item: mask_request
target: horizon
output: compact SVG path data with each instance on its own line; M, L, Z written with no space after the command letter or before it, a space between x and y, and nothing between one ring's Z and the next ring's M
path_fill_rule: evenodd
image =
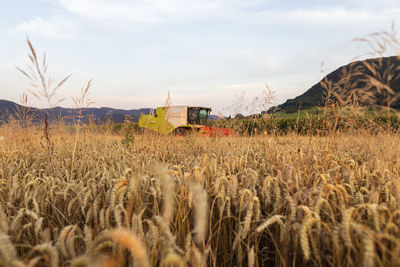
M163 105L170 91L173 105L186 105L209 106L217 112L232 104L236 96L246 92L247 101L264 90L266 82L276 93L276 105L300 95L317 83L328 73L351 62L360 52L359 45L352 39L390 28L392 22L400 12L400 3L392 0L376 1L354 1L350 3L340 0L321 5L316 1L288 1L284 3L277 1L211 1L181 2L174 0L155 1L55 0L19 0L11 2L4 1L0 19L0 31L5 41L0 44L0 74L3 78L3 84L0 89L1 99L19 103L19 97L28 89L29 81L14 68L23 67L28 63L26 37L28 36L40 56L46 53L50 76L57 80L72 73L70 80L60 88L57 98L67 98L60 106L67 108L72 107L71 97L77 97L88 80L93 79L93 85L90 90L90 99L96 103L90 107L108 107L118 109L129 109L152 108ZM28 103L39 108L45 108L44 104L30 95Z

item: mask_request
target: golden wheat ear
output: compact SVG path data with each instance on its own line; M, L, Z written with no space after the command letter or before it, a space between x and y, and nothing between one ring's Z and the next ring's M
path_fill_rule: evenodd
M123 228L119 228L119 229L112 230L109 235L110 235L111 239L117 243L124 248L127 248L135 259L144 267L149 267L151 266L147 254L146 246L144 244L132 231Z

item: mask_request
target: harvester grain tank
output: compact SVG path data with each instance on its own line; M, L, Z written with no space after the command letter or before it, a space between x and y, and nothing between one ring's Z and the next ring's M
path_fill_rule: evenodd
M157 107L154 113L154 109L148 114L143 114L139 119L139 128L144 129L167 135L170 134L181 135L185 135L189 133L197 133L208 136L219 135L231 135L234 133L231 129L206 126L211 109L206 107L184 106L170 106L166 107Z

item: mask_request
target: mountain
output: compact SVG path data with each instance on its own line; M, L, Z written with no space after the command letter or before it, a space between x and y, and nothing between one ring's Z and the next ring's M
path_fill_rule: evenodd
M110 120L116 123L122 123L124 120L126 115L129 115L133 121L137 122L141 114L147 114L150 112L150 108L134 109L131 110L117 109L106 107L102 107L100 108L85 108L81 109L81 115L84 120L85 121L92 117L96 123L102 123L106 121L106 120ZM56 107L51 109L42 109L42 112L55 115L57 117L62 117L66 122L71 122L75 119L78 114L78 110L73 108L68 108Z
M22 106L15 103L11 101L5 100L0 100L0 122L5 121L11 116L18 117L23 113L22 110L23 110ZM40 110L33 108L29 110L25 109L28 116L28 114L31 116L36 116L40 114Z
M49 119L54 118L62 118L67 124L76 121L78 113L78 110L73 108L68 108L56 107L49 109L27 108L11 101L5 100L0 100L0 122L6 121L11 117L19 118L24 117L33 118L33 121L43 121L45 114L48 114ZM81 109L81 116L83 122L89 121L89 119L93 119L95 123L100 124L109 120L115 123L122 123L127 115L131 116L131 121L138 122L140 115L149 113L151 109L147 108L127 110L121 109L117 109L106 107L102 107L100 108L85 108ZM208 119L214 120L219 117L215 115L210 115Z
M393 108L400 108L400 56L393 56L389 57L382 57L353 62L337 69L326 76L318 83L313 86L303 94L293 99L289 99L284 103L270 110L294 112L300 108L304 109L316 106L323 106L326 104L339 104L344 105L353 102L362 105L372 105L385 106L389 104Z
M58 118L62 117L66 123L72 123L77 117L78 113L78 109L69 108L55 107L51 109L47 109L27 108L8 100L0 100L0 121L5 121L11 116L17 118L25 116L28 116L35 121L39 121L44 120L45 114L49 114L49 118ZM85 108L81 109L82 120L85 122L89 120L89 118L93 118L96 123L102 123L109 119L114 122L119 123L123 122L125 118L125 114L131 116L133 121L137 122L141 114L148 114L151 108L133 109L131 110L117 109L105 107L100 108Z

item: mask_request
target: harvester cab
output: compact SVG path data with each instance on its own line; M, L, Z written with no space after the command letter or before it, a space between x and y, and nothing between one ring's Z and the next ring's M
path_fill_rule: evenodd
M203 135L221 135L222 132L225 135L230 135L234 133L229 129L225 129L226 133L225 134L223 128L216 128L207 126L208 118L212 108L202 107L180 106L169 106L167 107L157 107L154 113L154 109L148 114L142 114L139 120L139 128L144 129L167 135L170 134L181 135L185 135L189 133L199 133Z

